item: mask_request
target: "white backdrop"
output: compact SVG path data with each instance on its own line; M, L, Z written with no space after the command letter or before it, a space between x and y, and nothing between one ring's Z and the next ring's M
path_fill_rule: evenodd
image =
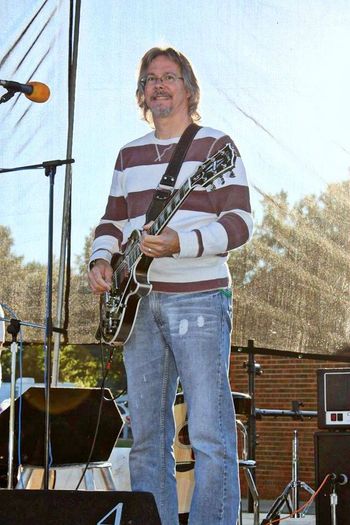
M136 68L143 53L154 45L170 44L182 50L191 60L201 82L202 94L201 112L203 123L223 129L234 137L242 153L252 185L265 192L276 192L284 188L293 200L304 194L321 192L327 182L347 179L350 160L349 130L350 46L350 6L347 0L313 0L306 3L301 0L248 1L240 0L211 1L206 5L198 0L189 3L181 0L166 4L155 1L90 0L82 3L74 143L73 208L73 253L81 253L83 238L96 223L104 207L113 165L118 148L127 141L149 130L139 117L134 98ZM47 83L51 89L51 99L45 104L32 103L22 96L1 106L0 167L11 167L64 157L67 122L68 0L23 0L15 6L11 0L2 0L0 7L1 20L5 21L0 38L1 62L1 78L23 82L33 79ZM43 233L46 209L46 183L40 173L18 173L0 176L0 192L7 197L1 202L0 223L10 226L14 236L16 252L30 259L45 260L46 251ZM62 167L57 176L57 211L61 205L60 185L63 178ZM258 214L259 195L253 191L254 208ZM56 237L59 226L59 216L56 222Z

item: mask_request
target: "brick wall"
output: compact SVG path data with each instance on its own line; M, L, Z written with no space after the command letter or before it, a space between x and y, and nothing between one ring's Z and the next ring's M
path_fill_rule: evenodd
M275 499L291 479L292 441L294 430L298 430L299 444L299 479L314 488L314 453L313 440L314 432L318 430L317 417L301 421L282 416L276 417L264 416L256 422L257 432L257 438L256 459L257 463L256 478L259 494L262 499ZM261 365L262 375L255 376L255 403L257 408L292 410L292 400L299 400L303 402L302 410L317 410L317 369L324 368L350 367L349 361L345 362L323 359L305 357L301 359L281 352L271 355L255 353L255 361ZM233 351L231 358L231 385L233 391L248 393L248 374L244 365L248 360L249 355ZM247 491L244 476L241 475L242 493L245 497Z

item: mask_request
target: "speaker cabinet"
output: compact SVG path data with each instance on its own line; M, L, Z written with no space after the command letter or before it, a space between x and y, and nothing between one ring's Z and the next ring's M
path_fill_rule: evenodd
M316 488L320 485L327 474L345 474L350 482L350 432L318 432L314 434L315 444L315 468ZM331 525L331 509L330 502L331 484L328 480L316 499L316 525ZM337 516L337 524L344 525L350 522L350 483L343 485L336 485L336 492L338 496L338 503L336 508Z
M145 492L81 491L39 490L0 490L0 525L161 525L160 520L153 495Z
M85 463L89 456L95 433L101 402L101 390L97 388L70 388L61 387L50 389L50 431L52 462L52 466ZM18 440L20 436L22 464L37 466L44 466L45 396L45 389L41 387L31 387L15 403L15 450L17 450ZM108 460L123 425L123 421L110 391L105 389L102 403L99 430L91 460L92 462ZM0 466L6 466L8 459L9 408L0 414ZM18 415L21 407L21 431L19 436ZM14 460L17 461L17 453Z

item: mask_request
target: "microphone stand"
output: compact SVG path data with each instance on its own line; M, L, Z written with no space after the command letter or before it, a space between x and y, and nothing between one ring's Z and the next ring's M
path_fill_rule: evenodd
M0 168L0 173L33 169L45 169L45 174L49 179L50 188L49 189L49 206L48 229L48 248L47 271L46 298L45 331L44 343L45 359L45 414L44 447L44 488L46 491L49 487L49 464L50 442L50 392L51 370L52 338L53 327L52 324L52 306L53 247L53 225L54 191L54 183L57 166L70 164L75 162L73 158L72 159L58 160L47 161L40 164L19 167L6 169L7 168Z
M7 90L7 91L0 99L0 103L4 103L11 99L14 96L16 92L13 90Z

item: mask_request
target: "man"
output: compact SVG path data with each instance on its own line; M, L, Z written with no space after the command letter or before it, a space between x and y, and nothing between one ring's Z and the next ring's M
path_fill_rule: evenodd
M143 230L141 251L154 259L149 270L149 277L153 287L151 293L142 299L132 334L124 346L124 360L128 383L128 398L134 442L130 454L130 469L132 489L153 492L163 525L178 524L178 514L174 460L172 447L175 433L173 407L179 377L188 407L188 423L191 443L195 457L195 484L189 519L190 525L235 525L238 513L239 497L235 420L230 386L228 379L231 324L231 300L230 277L227 264L227 251L239 247L249 239L252 229L248 188L242 161L231 139L219 131L204 127L198 131L183 162L176 184L177 189L207 159L228 143L234 146L237 157L234 173L225 175L223 185L211 192L199 188L192 192L160 235L151 235L145 217L151 200L180 136L193 120L198 120L199 87L191 66L186 57L172 48L152 48L143 57L140 66L136 96L145 119L154 126L154 131L128 144L119 152L106 211L96 231L88 278L93 292L99 294L109 290L112 273L110 263L112 254L120 252L133 229Z

